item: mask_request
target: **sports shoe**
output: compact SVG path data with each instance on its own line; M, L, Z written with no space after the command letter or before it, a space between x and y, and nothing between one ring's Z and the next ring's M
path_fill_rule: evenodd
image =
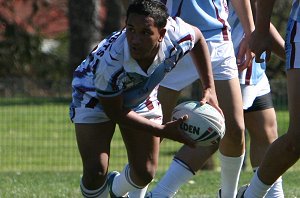
M240 187L237 193L236 198L244 198L244 194L247 189L249 185L250 184L245 184L247 185L242 185L244 186Z
M221 198L221 187L218 191L217 196L217 198Z
M152 193L151 192L147 192L145 196L145 198L152 198Z
M111 198L120 198L116 196L112 191L112 187L113 181L116 176L120 174L120 173L116 171L114 171L110 172L107 176L107 181L109 192ZM122 198L128 198L128 196L124 196L126 197L119 197Z

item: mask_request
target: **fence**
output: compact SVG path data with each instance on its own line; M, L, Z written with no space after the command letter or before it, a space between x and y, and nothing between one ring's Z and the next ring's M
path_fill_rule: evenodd
M26 97L10 93L9 97L0 97L0 172L8 172L12 171L16 172L29 171L81 171L81 162L76 143L73 125L69 120L68 109L70 98L58 94L55 98L47 96L48 91L42 91L44 97ZM278 117L279 133L286 131L288 121L287 114L287 98L285 90L285 80L281 81L272 81L272 86L274 91L274 102ZM112 145L112 154L111 167L120 170L126 162L126 152L120 134L116 130ZM160 167L163 169L167 167L174 153L180 146L180 144L172 141L164 141L161 148ZM187 98L190 91L188 87L183 93Z

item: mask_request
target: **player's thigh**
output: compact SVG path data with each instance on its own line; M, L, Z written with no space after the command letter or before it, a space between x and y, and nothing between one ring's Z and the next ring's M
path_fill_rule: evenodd
M242 103L242 98L240 86L238 78L232 78L234 79L226 80L216 80L215 83L217 95L219 103L220 108L221 107L225 117L226 127L226 133L232 129L243 130L244 130L243 108Z
M158 99L160 102L162 107L163 117L163 123L165 123L171 120L172 112L177 103L178 98L180 94L180 91L174 90L166 87L160 86L159 85L158 92Z
M108 161L108 157L110 152L110 145L112 137L114 133L115 127L115 123L108 121L109 122L99 123L86 123L82 124L76 123L75 126L76 136L78 148L84 162L89 160L93 161L91 160L99 159L99 157L102 157L101 161L102 160Z
M268 144L272 142L278 137L277 132L277 127L276 116L274 108L269 108L267 109L254 111L245 113L244 115L245 123L246 128L247 128L252 141L264 143Z
M158 161L159 151L160 138L156 137L145 131L133 130L132 128L121 126L119 126L121 130L122 135L127 151L128 159L131 166L136 168L141 167L153 166L157 166Z

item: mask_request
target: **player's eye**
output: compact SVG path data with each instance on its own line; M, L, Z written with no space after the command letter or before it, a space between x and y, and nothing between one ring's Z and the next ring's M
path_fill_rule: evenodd
M143 35L148 35L148 36L152 35L152 32L147 30L143 32L145 34Z
M127 30L128 31L132 33L136 32L135 31L134 28L128 27Z

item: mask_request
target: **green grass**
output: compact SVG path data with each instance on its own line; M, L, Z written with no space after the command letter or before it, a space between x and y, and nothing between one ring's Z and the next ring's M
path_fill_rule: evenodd
M40 172L26 172L22 173L18 172L5 172L0 174L1 179L0 182L0 197L7 198L30 198L35 197L48 198L58 198L62 197L73 198L81 197L79 190L79 181L81 172ZM220 173L217 171L204 171L199 173L190 181L181 188L177 194L179 198L205 198L216 197L216 193L219 186L219 181ZM283 176L284 182L284 186L285 196L288 198L300 197L300 190L299 186L300 176L299 171L289 171ZM248 183L252 174L249 170L241 174L240 184ZM162 173L157 174L157 178L149 187L150 190L156 183L157 179L161 177Z
M13 197L81 197L78 186L81 173L81 163L76 144L73 126L68 117L68 99L52 99L38 98L32 99L15 98L11 99L0 99L0 197L8 198ZM178 193L178 197L215 197L216 192L219 187L219 180L220 176L217 157L215 154L216 171L205 171L201 172L194 177L193 180L183 186ZM126 152L119 131L116 130L112 145L112 153L110 170L121 170L126 162ZM173 155L181 145L171 141L164 141L161 147L160 160L158 173L156 178L149 188L151 189L155 183L163 174L168 167ZM300 197L300 192L298 185L300 178L300 162L288 171L284 176L284 188L287 198L292 197ZM288 122L287 115L287 111L283 109L278 109L277 115L279 130L281 134L286 131ZM240 184L249 183L252 173L249 166L246 172L242 172Z

